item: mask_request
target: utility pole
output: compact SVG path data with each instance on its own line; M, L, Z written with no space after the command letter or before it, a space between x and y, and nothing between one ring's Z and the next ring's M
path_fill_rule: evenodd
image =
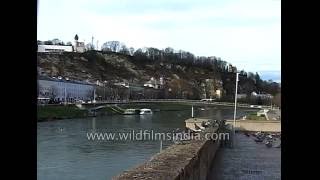
M162 152L163 146L163 144L161 143L163 143L161 138L160 143L160 152Z
M64 85L64 103L66 106L67 102L66 98L67 94L66 87L66 83L64 82L63 81Z
M194 118L194 107L192 105L192 118Z
M97 39L96 46L96 50L100 50L98 48L98 43L99 41Z
M66 106L67 102L66 97L67 92L66 91L66 86L64 89L64 101L65 99L64 103Z
M106 97L105 86L106 86L104 82L104 101L106 101Z
M92 35L92 41L91 46L92 44L92 50L94 50L93 41L94 37Z
M236 112L237 104L237 94L238 84L239 78L239 74L237 71L236 76L236 83L235 94L235 98L234 111L234 115L233 130L233 139L232 137L233 141L232 145L234 148L235 136L236 120L236 114L237 110Z

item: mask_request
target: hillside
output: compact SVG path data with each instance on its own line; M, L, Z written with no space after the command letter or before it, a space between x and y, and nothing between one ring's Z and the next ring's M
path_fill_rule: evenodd
M232 99L234 93L235 73L225 70L226 62L219 60L204 59L189 61L178 61L173 58L161 56L157 61L147 56L143 56L136 54L133 56L112 52L89 51L84 53L68 53L56 54L38 53L38 75L54 77L61 76L76 80L85 80L93 82L99 81L116 82L127 82L137 84L142 84L154 77L155 79L164 78L167 88L178 91L182 94L188 94L188 97L193 98L214 97L216 90L221 90L226 98ZM244 93L248 94L254 91L264 90L266 93L269 89L271 94L276 94L278 89L270 89L271 85L274 86L273 82L269 84L261 80L259 76L252 73L247 73L242 70L239 85L239 93Z

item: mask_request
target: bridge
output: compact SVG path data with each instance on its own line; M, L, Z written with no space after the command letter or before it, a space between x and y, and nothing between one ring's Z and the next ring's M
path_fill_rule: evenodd
M207 101L194 100L180 99L142 99L140 100L136 100L108 101L98 101L95 103L85 103L82 105L89 105L96 104L94 105L113 104L120 104L147 103L181 103L193 105L210 105L225 106L229 106L233 107L234 105L234 103L227 102ZM244 108L264 109L271 109L271 106L253 105L241 103L237 103L237 107Z

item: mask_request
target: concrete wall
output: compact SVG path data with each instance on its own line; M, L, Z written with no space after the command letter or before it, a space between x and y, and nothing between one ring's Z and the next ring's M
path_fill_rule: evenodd
M117 176L112 179L118 180L141 179L182 180L206 180L211 164L219 146L219 141L208 140L206 141L192 141L186 144L174 145L170 146L161 153L158 154L153 157L147 162L137 167L123 173Z
M243 131L256 131L275 132L281 132L281 121L277 121L269 120L265 121L257 120L236 120L236 130ZM233 120L228 120L227 119L226 124L233 126Z

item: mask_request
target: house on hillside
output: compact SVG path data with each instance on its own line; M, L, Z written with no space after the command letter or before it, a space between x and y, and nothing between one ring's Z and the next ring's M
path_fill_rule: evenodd
M38 52L52 52L56 53L67 52L73 52L73 48L72 46L60 45L38 45Z
M271 99L274 97L270 94L264 94L266 93L259 94L255 93L257 92L252 92L251 95L253 97L264 99Z
M153 77L151 77L150 80L143 84L145 85L142 86L147 87L148 87L156 89L160 89L160 86L161 88L164 84L164 79L162 78L161 77L159 81L158 81Z
M86 51L85 44L84 42L79 42L78 39L78 35L76 35L74 39L75 40L73 45L69 44L70 45L63 45L60 40L56 39L52 40L50 44L44 44L44 42L38 41L38 52L53 53L71 52L75 52L82 53Z

